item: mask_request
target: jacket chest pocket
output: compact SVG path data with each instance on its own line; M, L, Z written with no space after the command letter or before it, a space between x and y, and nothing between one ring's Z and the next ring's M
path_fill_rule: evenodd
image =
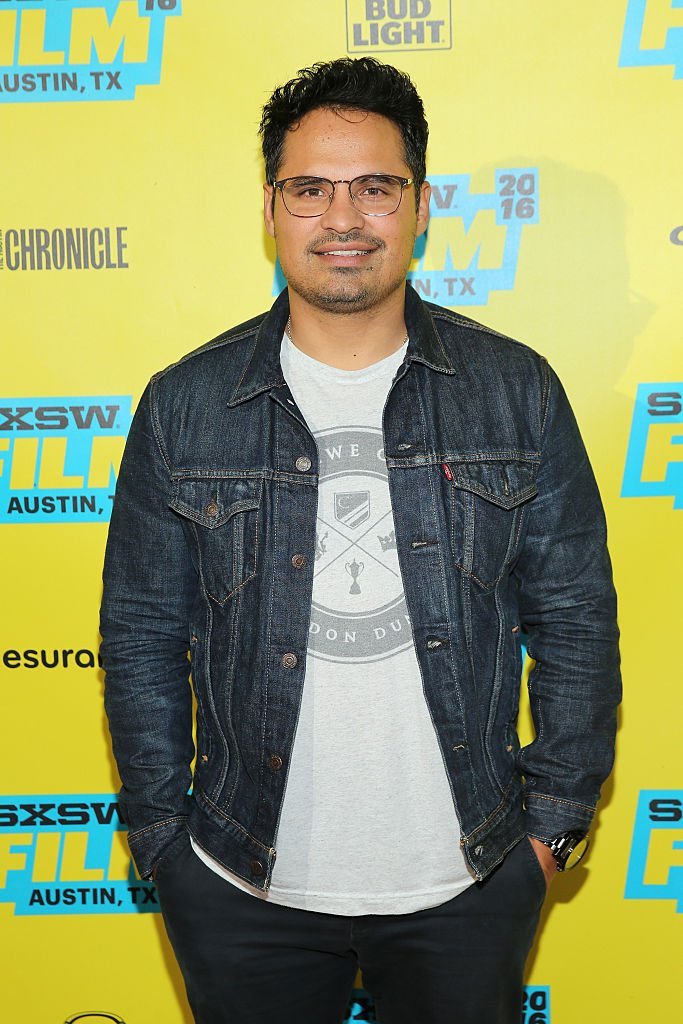
M185 478L175 479L173 498L169 506L184 519L187 528L195 538L199 573L206 593L215 602L223 604L243 585L255 575L257 567L259 511L263 478Z
M527 503L537 494L536 482L537 464L511 460L492 460L488 461L447 463L450 474L450 511L451 545L457 566L485 590L490 590L510 568L519 551Z

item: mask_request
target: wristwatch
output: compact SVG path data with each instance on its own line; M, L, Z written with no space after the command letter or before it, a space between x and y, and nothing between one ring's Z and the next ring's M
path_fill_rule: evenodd
M576 831L568 831L568 832L560 834L549 840L540 839L551 851L555 859L558 871L570 870L578 865L584 856L589 846L589 840L586 834Z

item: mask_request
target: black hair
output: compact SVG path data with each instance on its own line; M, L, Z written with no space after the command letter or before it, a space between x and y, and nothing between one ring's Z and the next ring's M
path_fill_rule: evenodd
M415 183L416 203L426 175L426 150L429 131L422 101L409 76L390 65L382 63L371 57L345 57L327 62L320 62L299 71L297 76L275 90L263 109L259 130L261 136L267 183L275 182L282 159L286 133L314 108L327 107L339 110L354 108L383 116L395 123L401 134L407 163Z

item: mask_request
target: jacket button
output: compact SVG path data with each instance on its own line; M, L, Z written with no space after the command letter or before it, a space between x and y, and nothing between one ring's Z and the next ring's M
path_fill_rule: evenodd
M259 861L255 860L251 862L250 867L253 874L259 876L264 873L264 869L262 863Z
M302 554L298 553L293 555L291 559L291 563L294 568L301 569L306 565L307 561L306 557Z
M286 652L282 657L281 662L284 668L294 668L297 664L298 660L296 655L291 652Z
M278 771L282 768L283 764L282 758L276 754L272 754L269 759L269 764L270 768L274 771Z
M480 856L483 854L484 850L483 846L479 845L474 848L474 853L476 856Z
M205 508L205 514L211 517L217 516L219 511L219 505L214 501L210 501Z
M311 459L307 456L301 456L296 459L295 466L298 471L302 472L306 472L310 469L312 464Z

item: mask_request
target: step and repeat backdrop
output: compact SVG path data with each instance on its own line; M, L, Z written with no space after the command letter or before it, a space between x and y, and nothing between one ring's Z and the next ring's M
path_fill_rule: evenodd
M104 719L97 630L103 552L119 461L135 405L150 374L226 328L267 308L283 282L260 218L262 172L256 132L262 104L275 86L316 60L369 53L409 71L423 97L431 128L428 170L433 189L431 225L416 253L410 277L421 295L509 333L545 354L566 383L604 496L620 603L625 691L615 774L606 786L586 865L555 882L528 968L525 1024L671 1020L679 1003L683 894L683 781L680 768L680 607L683 506L683 192L681 185L683 86L683 0L578 0L572 5L535 0L333 0L218 4L188 0L0 0L0 297L2 348L0 391L0 532L3 571L0 658L3 697L0 814L0 901L3 1019L39 1024L91 1019L140 1024L190 1024L190 1012L164 935L154 888L135 876L117 809L117 780ZM371 1023L374 1010L359 973L347 1019ZM519 731L527 742L532 730L523 706Z

